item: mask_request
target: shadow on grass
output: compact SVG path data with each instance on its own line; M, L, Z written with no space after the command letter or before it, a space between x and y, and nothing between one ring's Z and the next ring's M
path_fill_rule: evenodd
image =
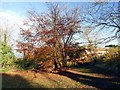
M71 72L66 71L62 71L57 73L60 75L65 76L66 76L78 82L91 86L95 87L99 89L112 88L120 88L120 79L116 78L100 78L89 76L78 74Z
M89 63L90 62L79 65L75 65L70 68L77 69L81 72L86 73L92 73L103 74L109 76L116 76L120 77L120 73L116 72L115 73L115 69L114 72L112 69L112 71L106 68L102 68L95 65L93 64L92 66L91 62ZM101 63L101 65L102 65L102 64Z
M30 82L29 82L25 79L18 75L11 75L4 73L2 73L2 86L3 90L5 88L44 88L40 86L38 87L36 87L32 86Z
M120 73L117 73L117 72L106 69L94 66L90 67L86 67L89 69L91 69L89 70L93 73L103 74L109 76L118 76L119 78L120 74Z

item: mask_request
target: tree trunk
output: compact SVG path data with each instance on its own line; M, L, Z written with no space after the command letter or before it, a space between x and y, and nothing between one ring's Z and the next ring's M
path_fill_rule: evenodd
M62 63L63 67L66 66L67 66L66 57L67 56L66 53L65 49L63 49L62 54Z
M58 69L58 65L56 59L53 60L54 68L53 70L57 70Z

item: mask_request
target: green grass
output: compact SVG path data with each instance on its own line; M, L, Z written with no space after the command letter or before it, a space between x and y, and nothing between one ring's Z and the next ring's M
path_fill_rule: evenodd
M12 70L9 68L0 68L0 72L6 72Z

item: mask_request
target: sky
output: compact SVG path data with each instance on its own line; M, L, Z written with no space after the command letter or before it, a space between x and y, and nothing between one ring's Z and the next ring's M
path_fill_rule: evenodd
M4 2L0 3L1 4L0 7L0 11L11 11L15 12L20 15L25 15L26 11L27 10L32 8L36 8L34 9L41 11L39 12L44 12L46 10L46 6L45 2ZM71 7L78 6L85 6L88 4L85 2L61 2L61 4L67 3L65 4L67 4Z
M11 28L7 31L10 32L8 33L12 35L9 41L9 43L15 47L15 43L14 45L15 41L20 37L18 35L19 31L18 26L20 26L24 23L22 23L25 19L27 15L27 12L26 11L33 8L38 11L41 12L46 12L47 10L45 3L46 2L35 2L36 0L33 2L27 2L28 1L24 2L14 2L15 1L13 0L12 0L13 2L7 2L6 0L1 0L4 1L0 3L0 18L2 22L0 22L1 27L8 26L6 27ZM65 3L71 7L71 8L76 6L80 6L81 8L83 7L87 8L89 4L88 2L67 2ZM117 44L117 42L115 41L111 42L108 44ZM0 31L0 34L2 34L2 31ZM62 3L64 2L60 3L60 4L64 4ZM105 34L105 33L106 32L102 33ZM14 29L13 27L14 25Z
M19 31L18 26L23 26L23 23L22 22L26 19L27 15L27 10L34 8L36 10L40 12L44 12L47 11L46 5L45 2L4 2L0 3L0 18L1 22L0 23L0 27L1 27L3 28L0 30L0 35L4 35L3 34L4 30L5 32L7 32L9 37L8 39L8 43L13 47L13 50L15 54L17 55L15 56L20 56L20 54L16 52L16 50L14 50L15 49L16 49L16 40L17 40L21 39L19 38L19 34L20 30ZM68 2L65 4L69 4L70 7L74 7L75 6L80 4L76 2L74 3L68 3ZM7 31L6 29L7 27ZM3 30L3 31L1 31L2 30Z
M2 24L3 26L7 26L11 28L12 28L12 24L15 28L15 24L22 26L20 25L22 25L22 21L27 17L27 10L33 9L33 8L39 12L47 12L47 10L45 2L3 2L1 3L0 4L0 19L2 19L1 25ZM77 6L81 6L81 7L86 5L86 3L76 2L71 3L67 2L66 1L67 6L68 4L71 8ZM11 30L9 31L14 33L12 34L16 34L20 31L14 28L14 30L9 29ZM13 37L17 37L17 35L13 35ZM64 4L65 4L65 3L60 3L61 5Z

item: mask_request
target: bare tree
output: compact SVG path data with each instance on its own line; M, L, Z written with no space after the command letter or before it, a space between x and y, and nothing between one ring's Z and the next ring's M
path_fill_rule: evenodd
M108 42L117 38L117 35L120 30L120 19L119 21L120 17L119 7L120 8L119 2L93 2L87 11L87 13L83 15L82 14L83 20L84 22L90 25L87 26L90 26L95 27L95 31L97 28L98 32L102 30L103 30L109 33L110 34L111 32L111 35L108 35L108 37L104 37L98 40L100 41L98 43L104 42Z

